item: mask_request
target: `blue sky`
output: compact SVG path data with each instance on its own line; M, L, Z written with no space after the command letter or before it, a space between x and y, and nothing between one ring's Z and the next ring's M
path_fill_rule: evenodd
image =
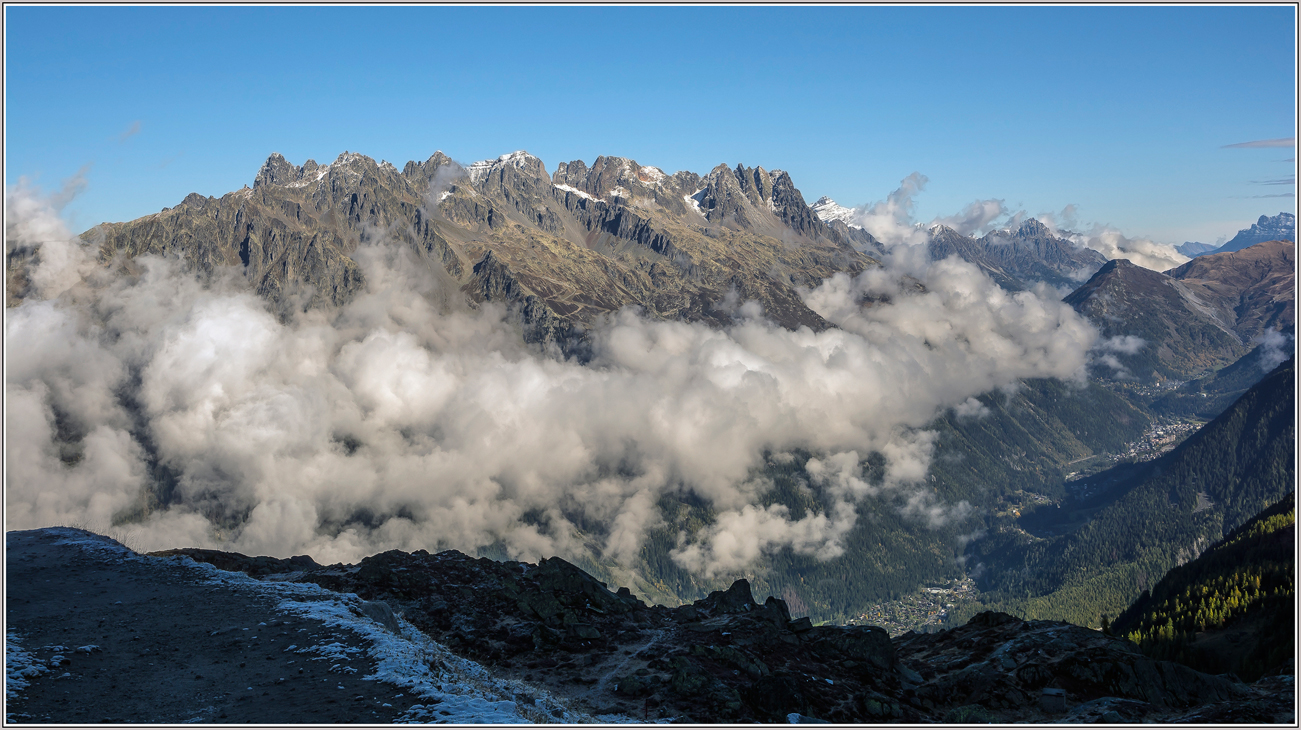
M1261 215L1295 210L1294 146L1226 148L1230 144L1295 136L1295 15L1292 7L571 7L315 7L8 7L6 11L6 187L25 177L50 191L88 165L85 188L63 211L77 232L101 221L131 219L175 204L191 191L218 196L249 183L270 151L281 151L291 162L329 162L346 149L400 165L440 150L464 163L526 148L554 170L556 162L618 154L666 169L706 172L720 162L786 169L809 202L825 194L848 206L881 200L916 170L931 181L916 203L919 220L952 213L976 199L997 198L1032 215L1076 204L1080 221L1115 225L1127 234L1175 243L1229 236Z

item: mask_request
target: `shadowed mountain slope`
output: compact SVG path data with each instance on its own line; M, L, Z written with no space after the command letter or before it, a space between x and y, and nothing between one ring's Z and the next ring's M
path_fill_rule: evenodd
M1120 259L1107 263L1087 282L1063 300L1090 319L1106 338L1139 338L1142 343L1118 344L1123 350L1115 356L1139 379L1165 378L1185 380L1238 359L1247 351L1240 338L1214 308L1202 300L1180 281Z

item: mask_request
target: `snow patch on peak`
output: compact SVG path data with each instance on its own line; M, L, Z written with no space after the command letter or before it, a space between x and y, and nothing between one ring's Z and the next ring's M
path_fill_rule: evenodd
M659 168L651 166L643 166L639 169L638 178L641 182L657 185L661 183L666 176Z
M305 187L313 183L321 181L328 173L331 167L330 165L321 165L316 168L314 177L305 174L297 180L285 186L294 188Z
M523 150L518 150L512 153L504 154L493 160L482 160L473 163L466 169L472 183L477 183L494 170L508 164L520 169L526 169L530 161L538 161L536 157Z
M702 188L689 195L684 196L684 200L698 213L704 217L704 211L700 208L700 203L707 188Z
M828 196L822 196L810 208L820 220L827 223L838 220L853 228L860 229L863 228L854 222L855 216L855 211L838 204Z
M345 151L337 158L334 164L336 165L347 164L368 159L362 154Z

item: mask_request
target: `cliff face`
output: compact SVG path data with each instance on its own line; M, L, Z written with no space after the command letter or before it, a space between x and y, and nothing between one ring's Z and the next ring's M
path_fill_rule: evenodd
M494 300L519 308L527 339L564 345L601 316L635 305L652 317L724 324L731 316L718 306L730 295L760 302L769 318L787 327L825 328L828 324L803 304L796 291L841 271L856 272L876 262L854 248L852 237L822 223L805 204L787 173L721 165L703 178L687 171L671 175L624 158L600 157L590 168L580 161L560 164L550 177L541 161L523 151L462 167L439 152L424 162L410 162L402 169L349 152L328 165L294 165L274 153L256 175L253 186L214 199L192 194L176 206L131 222L101 224L81 237L98 247L101 263L133 269L139 255L183 256L186 266L206 279L229 267L241 271L258 293L278 305L315 307L341 305L365 287L364 274L351 255L362 242L385 236L410 245L471 304ZM9 277L21 284L23 263L11 261Z

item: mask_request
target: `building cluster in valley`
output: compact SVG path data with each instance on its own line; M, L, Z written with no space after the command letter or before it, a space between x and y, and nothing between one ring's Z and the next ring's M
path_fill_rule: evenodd
M850 625L869 625L882 627L893 637L910 631L925 632L946 628L949 615L960 603L975 598L977 591L975 581L967 577L953 579L944 584L922 588L917 592L899 599L872 605L852 621Z
M1150 460L1172 449L1199 428L1200 424L1178 421L1157 422L1137 440L1126 445L1125 449L1114 457L1117 461L1127 459L1138 461Z

